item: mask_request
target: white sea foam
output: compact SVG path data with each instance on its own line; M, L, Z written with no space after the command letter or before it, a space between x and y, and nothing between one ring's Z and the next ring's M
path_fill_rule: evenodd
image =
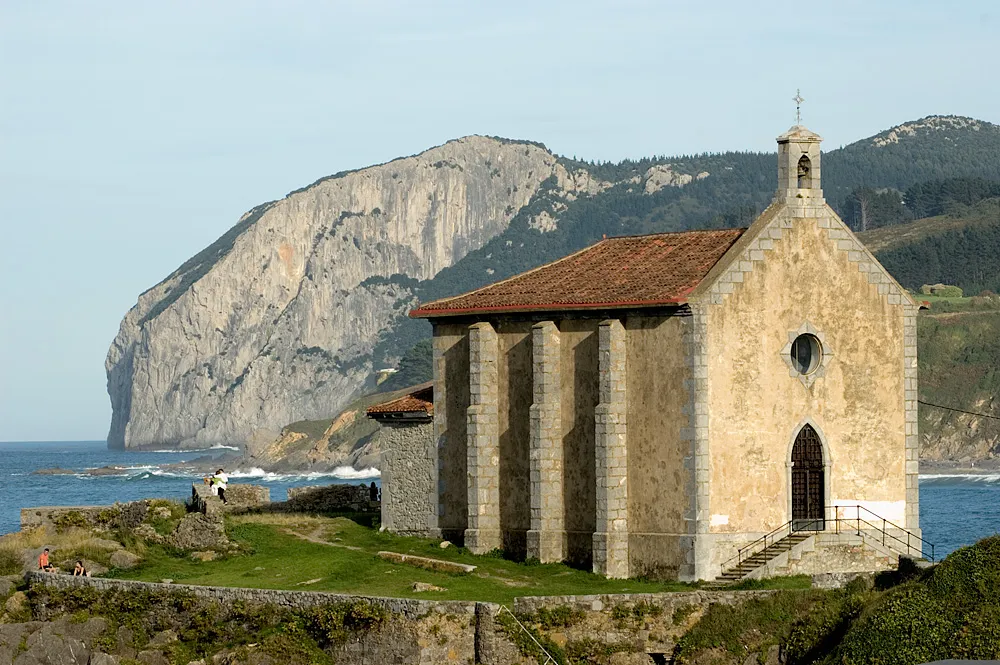
M1000 481L1000 474L994 473L956 473L952 474L944 473L937 473L935 474L920 474L918 478L922 481L942 481L955 480L968 481L980 483L990 483Z
M217 444L210 447L195 449L168 449L146 450L137 451L140 452L166 454L181 454L204 453L223 450L240 451L242 448L235 446L230 446L219 444Z
M237 469L227 473L233 481L244 480L256 480L262 482L287 482L320 481L324 479L347 480L367 480L380 478L380 471L374 468L358 469L348 466L342 466L328 472L284 473L267 472L260 468ZM125 477L129 480L143 480L152 477L200 479L204 474L194 470L166 469L151 465L121 467L119 474L110 474L94 475L86 473L74 474L78 477L89 479L105 477Z
M380 478L379 470L372 468L358 470L348 466L340 466L329 472L283 473L267 472L260 468L253 467L243 470L237 470L228 474L231 479L244 478L274 482L306 480L317 480L325 478L332 478L342 480L358 480Z

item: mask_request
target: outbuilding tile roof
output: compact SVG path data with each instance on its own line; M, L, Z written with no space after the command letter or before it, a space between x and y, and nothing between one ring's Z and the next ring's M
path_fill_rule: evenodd
M629 308L681 304L746 229L728 229L607 238L585 249L556 261L468 293L427 303L411 312L412 317L437 317L477 313L600 308Z
M369 417L376 417L380 415L403 414L420 414L433 415L433 383L425 383L415 387L410 393L396 399L369 407L366 412Z

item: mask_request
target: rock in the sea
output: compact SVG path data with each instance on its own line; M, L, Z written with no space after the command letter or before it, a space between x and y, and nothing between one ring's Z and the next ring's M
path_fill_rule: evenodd
M374 349L381 332L401 321L414 302L411 281L429 279L503 232L552 175L559 189L587 193L611 185L569 173L550 152L539 145L474 136L452 141L412 157L325 178L278 201L260 205L244 215L235 227L142 295L123 320L105 361L113 413L108 440L112 447L176 445L194 447L223 443L242 445L257 430L277 431L295 421L331 417L372 376Z
M127 475L129 471L123 467L109 466L104 467L88 469L87 468L86 473L92 476L114 476Z
M110 558L110 564L115 568L125 570L136 567L141 561L141 557L133 553L126 550L118 550L113 552Z
M49 468L39 469L32 472L32 475L72 475L78 472L68 469L55 467L53 468Z

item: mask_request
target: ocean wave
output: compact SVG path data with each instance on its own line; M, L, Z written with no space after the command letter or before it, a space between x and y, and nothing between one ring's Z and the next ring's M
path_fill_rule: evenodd
M203 453L223 450L240 451L241 447L218 444L210 447L195 449L169 449L147 450L134 451L134 452L147 453L170 454L190 454Z
M964 481L976 483L991 483L1000 481L1000 473L956 473L952 474L944 473L938 473L934 474L919 474L919 480L931 482Z
M228 474L231 479L258 479L266 481L279 482L306 480L317 480L325 478L332 478L342 480L363 480L379 478L380 474L378 469L370 468L358 470L348 466L337 467L330 472L282 473L268 472L256 467L244 470L237 470Z
M374 468L358 469L348 466L341 466L327 472L304 472L300 473L290 472L280 473L264 471L260 468L239 469L231 471L228 475L235 482L242 480L254 480L262 482L291 482L320 481L324 479L347 480L371 480L380 478L380 471ZM76 478L88 480L104 478L114 478L135 481L147 480L151 478L179 478L195 480L203 478L205 474L196 470L178 469L165 469L155 465L119 466L114 469L119 473L109 473L95 474L84 472L73 474Z

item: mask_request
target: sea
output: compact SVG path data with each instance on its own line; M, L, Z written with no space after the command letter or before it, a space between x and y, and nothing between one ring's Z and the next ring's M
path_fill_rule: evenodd
M103 442L0 443L0 534L18 530L21 507L71 505L102 505L148 498L186 499L190 494L192 483L201 479L198 473L177 471L170 466L205 456L230 454L233 449L217 448L204 450L139 452L108 450ZM1000 532L1000 474L929 474L920 476L920 519L924 540L934 544L934 553L938 559L957 549ZM379 482L377 471L344 467L328 473L276 474L252 468L229 471L232 481L269 486L273 502L283 500L289 487L339 483ZM109 466L121 467L119 475L89 475L85 470ZM34 475L36 470L56 467L76 471L66 475Z
M20 508L37 506L107 505L147 498L165 498L183 501L190 497L192 483L201 481L202 474L174 469L172 465L210 456L232 455L234 448L222 447L201 450L134 452L108 449L104 441L0 443L0 534L16 531L20 528ZM378 471L373 469L359 471L347 466L328 473L277 474L255 468L228 468L232 462L225 462L232 483L250 483L269 487L272 502L284 500L290 487L342 483L379 483ZM103 467L117 467L121 470L114 475L91 475L85 471ZM75 471L71 474L36 475L35 470L56 468Z

